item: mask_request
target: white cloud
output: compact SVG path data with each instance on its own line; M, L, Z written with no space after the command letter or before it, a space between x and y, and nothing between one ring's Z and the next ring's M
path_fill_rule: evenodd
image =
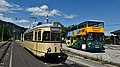
M8 22L17 23L28 23L30 21L28 20L24 19L16 20L12 19L14 18L4 16L1 12L0 15L0 20Z
M19 5L11 4L4 0L0 0L0 12L13 13L15 13L11 10L21 10L22 8L21 9Z
M31 12L31 15L40 16L48 16L46 15L51 16L64 16L62 17L67 18L71 19L76 17L78 16L73 14L69 15L62 13L63 12L57 9L48 10L48 6L47 5L43 5L39 7L38 6L36 7L27 8L26 11Z
M0 0L1 3L0 6L5 6L12 7L12 5L8 3L8 2L4 0Z
M23 19L19 20L14 21L17 23L24 23L29 22L29 20Z
M31 24L37 25L38 23L39 22L34 22Z
M110 36L110 31L105 31L105 36Z
M48 16L46 15L52 16L56 16L54 15L60 16L61 15L59 10L55 9L54 9L50 11L48 11L48 6L46 5L45 5L38 7L39 6L35 7L27 8L26 11L31 12L32 12L31 15L42 16Z
M71 19L77 17L79 15L72 15L74 14L68 15L65 14L64 17L65 18Z
M10 17L5 17L4 15L0 15L0 19L3 21L12 22L14 23L14 20Z
M0 16L3 16L2 12L1 14L0 12Z

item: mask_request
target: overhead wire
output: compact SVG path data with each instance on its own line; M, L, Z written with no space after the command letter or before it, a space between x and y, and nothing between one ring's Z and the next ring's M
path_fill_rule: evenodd
M54 0L52 0L47 4L48 6L54 2Z
M111 24L109 25L103 25L106 26L120 26L120 24Z

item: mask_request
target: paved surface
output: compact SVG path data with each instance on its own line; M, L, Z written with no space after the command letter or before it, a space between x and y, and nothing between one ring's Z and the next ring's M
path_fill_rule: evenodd
M57 61L53 63L50 62L54 60L45 59L50 61L46 62L45 61L45 60L42 61L51 67L87 67L85 65L81 64L79 64L75 62L68 60L67 59L65 63L56 63ZM22 46L23 43L21 41L17 41L18 44L19 42ZM42 65L41 67L43 67ZM35 65L35 67L36 67L36 66Z
M120 50L114 50L107 48L106 48L105 52L93 53L88 52L75 49L67 47L65 46L67 45L63 44L62 43L63 49L68 50L75 53L83 55L90 57L95 58L102 60L111 62L120 64Z
M20 43L17 42L13 42L13 49L12 56L12 60L11 64L12 62L11 67L50 67L48 65L43 63L43 62L37 59L27 51L22 47Z

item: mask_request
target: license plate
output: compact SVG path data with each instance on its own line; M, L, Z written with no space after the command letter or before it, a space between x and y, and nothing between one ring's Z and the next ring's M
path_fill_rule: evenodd
M99 46L95 46L95 48L99 48Z

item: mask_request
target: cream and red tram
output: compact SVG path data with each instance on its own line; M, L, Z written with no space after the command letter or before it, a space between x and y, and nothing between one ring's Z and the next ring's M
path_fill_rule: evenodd
M28 49L30 51L35 55L39 56L40 57L46 57L50 58L53 57L61 60L62 62L66 60L67 59L67 55L62 52L63 48L62 50L61 37L61 30L59 25L52 23L54 24L43 24L35 27L31 29L25 31L24 36L24 40L23 38L24 42L24 47Z

